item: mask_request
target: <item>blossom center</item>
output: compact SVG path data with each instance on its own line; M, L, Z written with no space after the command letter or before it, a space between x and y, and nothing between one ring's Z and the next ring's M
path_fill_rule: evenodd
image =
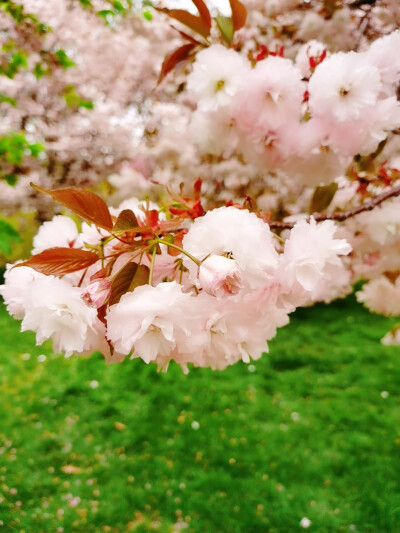
M215 88L215 92L217 92L223 89L225 85L225 81L223 80L218 80L216 83Z

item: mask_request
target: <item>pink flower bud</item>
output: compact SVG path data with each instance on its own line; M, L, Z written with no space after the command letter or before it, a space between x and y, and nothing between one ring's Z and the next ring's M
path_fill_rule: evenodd
M223 256L215 255L210 255L200 264L198 272L198 281L199 285L204 291L213 296L221 297L238 293L243 286L242 272L235 260Z
M105 302L110 295L111 287L111 282L105 278L101 278L90 283L82 293L81 298L89 304L97 308L101 307Z

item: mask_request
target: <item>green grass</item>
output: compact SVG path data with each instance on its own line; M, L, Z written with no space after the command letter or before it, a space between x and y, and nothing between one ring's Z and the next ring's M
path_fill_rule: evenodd
M35 347L32 334L19 334L19 324L0 310L0 517L0 532L51 533L131 532L284 533L303 531L298 522L305 516L313 522L307 532L395 533L400 531L400 406L400 348L384 347L378 341L391 325L387 319L367 313L350 298L328 307L321 305L299 311L270 345L270 353L252 365L239 364L221 373L194 369L187 377L174 365L165 375L135 359L108 368L100 357L66 359L51 353L50 347Z

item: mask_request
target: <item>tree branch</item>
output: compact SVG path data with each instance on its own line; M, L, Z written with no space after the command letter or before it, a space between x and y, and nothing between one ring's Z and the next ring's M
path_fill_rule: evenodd
M352 217L360 213L373 210L376 207L385 201L390 198L400 196L400 184L378 195L370 201L347 211L337 212L330 215L317 214L312 216L318 223L327 220L332 220L340 222ZM268 223L271 229L292 229L296 222L286 222L272 221ZM307 220L310 220L310 216Z

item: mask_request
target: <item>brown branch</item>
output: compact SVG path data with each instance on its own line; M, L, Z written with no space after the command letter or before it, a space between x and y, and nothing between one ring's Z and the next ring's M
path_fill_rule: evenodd
M370 201L347 211L333 213L332 215L316 214L306 220L308 221L312 218L314 218L316 222L321 222L327 220L332 220L340 222L352 217L360 213L373 210L376 207L388 199L400 195L400 185L395 187L378 195ZM292 229L296 222L286 222L272 221L268 223L271 229Z

